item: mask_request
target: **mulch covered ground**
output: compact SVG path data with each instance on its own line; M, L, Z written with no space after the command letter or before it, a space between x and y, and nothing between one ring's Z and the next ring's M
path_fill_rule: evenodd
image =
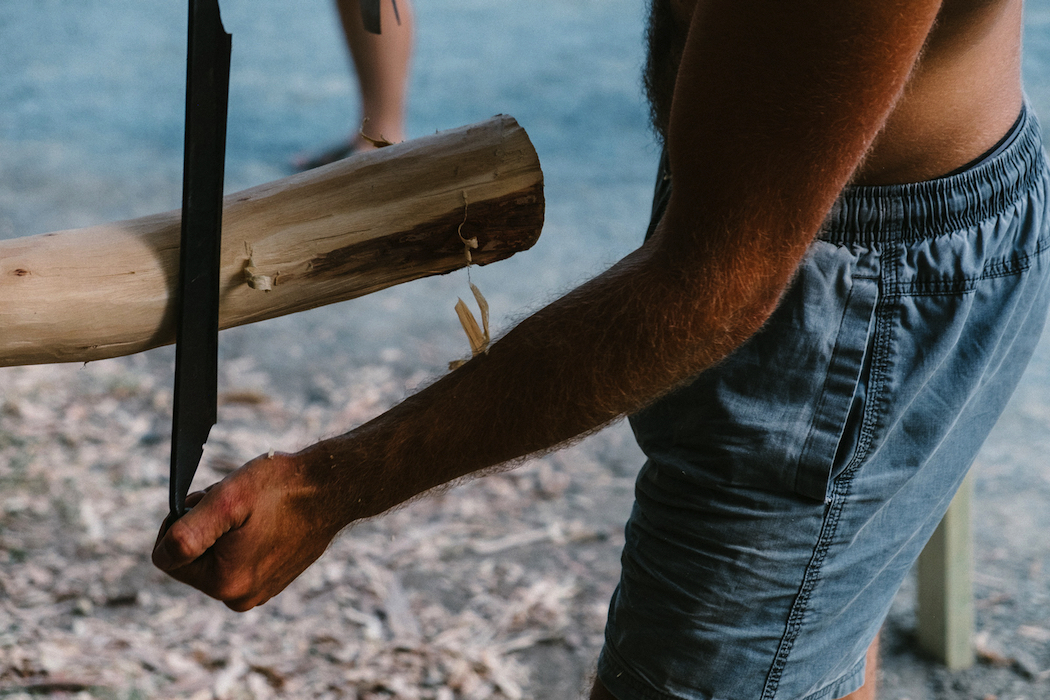
M87 365L10 368L0 372L0 697L163 698L473 698L572 697L584 687L600 646L606 606L618 571L618 555L635 464L612 469L627 451L622 430L611 430L556 455L422 499L396 512L350 529L288 590L263 607L241 615L168 578L150 566L149 552L166 509L171 400L168 376L158 376L138 357ZM379 411L420 380L381 366L363 367L341 381L330 381L328 398L308 404L272 393L264 377L242 365L231 370L197 485L203 486L258 453L304 444L311 437L340 432Z
M101 699L382 698L450 700L494 698L578 698L585 692L600 646L607 602L618 577L622 530L640 457L625 425L616 426L567 449L508 471L439 492L342 533L325 556L276 599L242 615L164 576L150 565L149 552L166 511L171 409L171 348L99 363L0 369L0 697ZM1050 481L1043 461L1050 434L1042 393L1046 363L1041 358L979 461L975 518L978 665L953 673L917 653L914 641L914 584L909 579L896 602L884 633L882 683L884 700L1044 700L1050 697L1050 589L1047 582ZM245 357L221 362L219 423L213 430L196 484L200 488L269 448L289 450L358 425L418 386L425 375L393 361L327 371L309 379L306 390L276 380Z

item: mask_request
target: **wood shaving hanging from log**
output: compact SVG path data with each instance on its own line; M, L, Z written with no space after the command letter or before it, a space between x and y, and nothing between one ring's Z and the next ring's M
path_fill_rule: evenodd
M458 237L463 242L467 266L468 283L481 312L482 320L481 328L472 312L462 299L458 299L455 309L461 325L468 338L473 357L488 351L491 340L489 324L489 304L480 290L470 279L470 266L473 262L471 250L479 248L477 237L465 238L462 231L463 227L466 223L469 202L465 189L463 193L464 205L464 218L457 230ZM466 360L456 360L449 363L450 370L454 370L466 363Z
M463 220L457 229L457 234L464 246L465 255L468 266L468 281L469 279L469 265L473 263L471 250L476 250L479 246L477 237L464 238L462 231L463 227L466 223L467 219L468 205L469 204L466 190L463 191L464 207L464 216Z
M470 287L480 309L482 317L482 327L479 328L477 321L473 314L462 299L458 299L455 310L462 326L468 338L473 356L486 352L490 342L489 319L489 308L486 300L478 288L471 282Z

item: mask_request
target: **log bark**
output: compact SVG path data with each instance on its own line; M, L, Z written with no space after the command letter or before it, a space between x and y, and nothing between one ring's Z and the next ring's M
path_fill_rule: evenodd
M471 254L474 264L488 264L530 247L538 238L543 222L543 184L539 161L525 131L512 118L501 115L481 123L364 153L342 161L224 197L220 328L228 328L349 299L418 278L450 272L467 264L464 240L477 239ZM132 220L0 241L0 366L89 361L135 353L173 342L180 226L180 210Z

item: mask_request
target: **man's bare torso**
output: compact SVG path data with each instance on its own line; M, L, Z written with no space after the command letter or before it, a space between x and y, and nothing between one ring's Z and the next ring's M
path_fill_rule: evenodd
M975 159L995 145L1016 119L1022 106L1021 57L1022 0L945 0L921 57L885 125L854 176L853 183L870 185L915 182L941 176ZM665 120L669 110L675 68L690 18L701 0L656 0L650 30L650 62L646 78L658 130L666 128Z

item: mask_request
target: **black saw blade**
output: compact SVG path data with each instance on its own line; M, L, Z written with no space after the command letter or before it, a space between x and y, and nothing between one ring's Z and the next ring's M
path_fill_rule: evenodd
M231 45L231 36L224 31L217 0L190 0L189 9L183 193L179 277L176 319L176 359L169 505L173 517L179 517L185 513L185 500L211 429L217 419L217 342L219 311L219 280L222 202Z

